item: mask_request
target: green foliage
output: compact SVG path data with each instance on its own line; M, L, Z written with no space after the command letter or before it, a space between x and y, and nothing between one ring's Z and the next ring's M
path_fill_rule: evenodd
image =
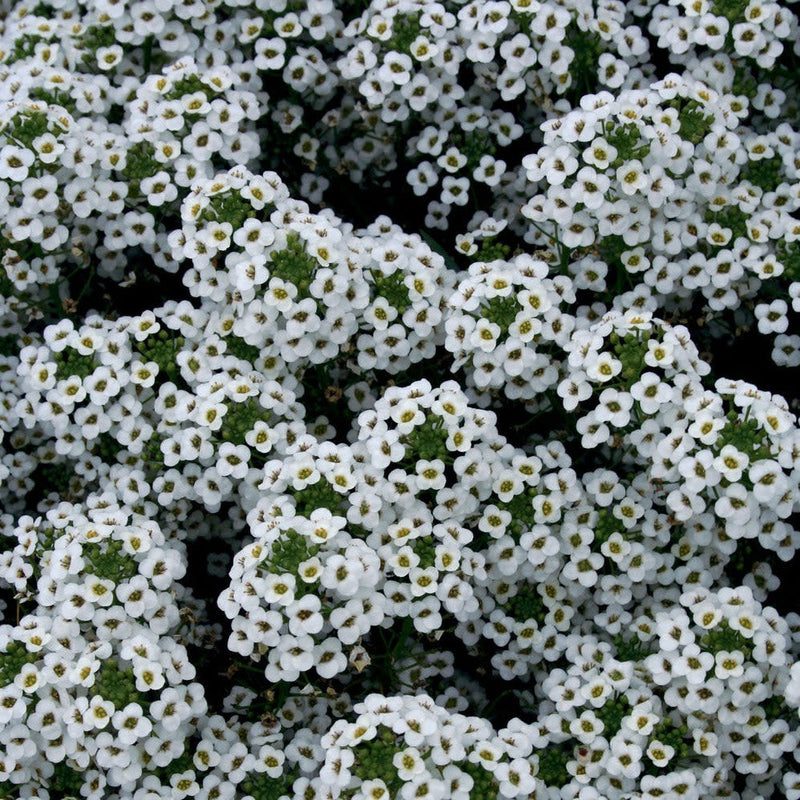
M611 166L615 169L630 161L643 158L649 153L650 145L646 143L641 143L639 129L634 122L621 124L609 120L604 126L604 134L606 139L617 151L617 157Z
M610 538L612 534L618 531L622 534L621 528L623 527L620 521L614 517L612 513L606 508L599 508L597 511L597 521L594 527L594 538L591 544L593 550L599 552L602 545Z
M655 726L651 735L651 740L656 740L675 749L675 753L670 763L678 762L679 763L692 755L692 746L686 739L689 733L686 726L677 726L668 718L663 720ZM669 764L662 769L669 771L670 767Z
M52 105L57 105L65 108L72 113L75 108L75 104L70 95L61 89L55 88L49 90L39 87L29 90L29 98Z
M51 794L61 798L80 797L80 791L84 783L83 772L77 771L68 766L63 762L55 764L52 776L48 779L48 788Z
M782 719L788 722L792 721L794 713L790 708L786 706L782 697L776 694L769 697L762 701L761 705L764 711L766 718L771 722L778 719Z
M398 776L397 771L392 762L394 756L404 748L397 744L397 739L390 729L384 726L380 726L374 739L360 743L354 750L355 761L351 770L356 777L366 780L382 779L388 787L391 796L395 796L402 787L403 783Z
M471 172L478 166L482 157L486 155L494 155L496 151L496 146L492 137L483 131L479 130L474 130L466 133L458 132L451 135L450 140L467 159L464 169Z
M315 258L307 253L305 243L297 233L291 231L287 236L287 241L285 249L271 253L270 271L272 275L292 284L297 287L298 293L297 297L298 301L310 296L309 287L313 280L319 264Z
M258 360L260 353L259 348L246 342L241 338L235 335L231 335L225 338L227 345L227 352L235 357L253 364Z
M37 654L28 651L23 643L16 641L10 641L6 646L5 651L0 653L0 687L3 687L13 682L14 678L18 675L24 665L28 663L34 663L37 659Z
M476 253L470 257L473 262L490 262L496 260L506 260L511 257L512 249L510 246L499 241L495 238L488 238L483 240L480 247Z
M178 80L167 94L165 99L172 100L180 99L185 96L199 92L203 93L208 100L212 99L215 93L211 87L201 81L197 75L189 75Z
M421 12L417 12L410 14L396 14L393 19L392 34L388 41L385 43L385 47L390 51L392 50L408 54L412 43L422 31L420 23Z
M24 34L14 39L14 47L12 52L7 59L5 63L9 65L19 61L28 59L32 57L38 43L46 41L43 37L33 34Z
M299 564L319 553L320 545L309 544L308 540L294 530L289 530L277 541L273 544L270 557L271 573L286 573L297 574Z
M613 332L609 338L615 354L622 364L620 376L625 389L629 389L640 377L646 366L644 359L648 351L647 344L650 338L650 332L644 331L633 334L627 334L624 338Z
M630 707L630 703L626 697L620 695L609 700L595 712L597 716L604 724L603 736L610 740L621 728L623 718L629 713Z
M744 14L745 10L749 4L749 0L713 0L711 11L715 16L722 16L728 19L729 22L733 24L744 21Z
M516 495L508 501L501 501L496 504L499 509L508 511L512 517L508 527L509 531L514 537L518 541L523 532L532 528L535 523L535 511L532 504L532 500L537 494L536 490L531 487L526 491Z
M723 620L715 627L709 630L701 639L703 649L714 654L724 651L731 652L738 650L748 658L752 650L752 643L739 632L730 628L727 621Z
M325 479L320 479L317 483L307 486L301 490L292 492L298 513L308 517L315 509L326 508L334 514L341 514L343 505L342 495L338 494Z
M85 570L87 574L93 574L99 578L106 579L119 583L136 575L138 571L135 559L123 550L123 543L113 538L99 543L94 541L83 545L82 555L86 563Z
M490 298L487 305L481 309L481 316L486 319L498 325L501 329L502 334L506 334L509 328L516 318L517 314L520 310L520 306L516 298L515 292L505 297L497 296Z
M728 569L729 574L743 575L747 573L752 565L756 561L755 554L756 550L751 543L746 541L742 542L737 542L737 547L735 551L730 557Z
M32 476L36 485L44 487L47 492L56 492L61 498L68 493L70 482L74 475L74 468L72 464L68 463L40 463L37 467Z
M714 117L705 113L700 103L695 100L690 100L678 107L679 111L678 119L680 124L679 132L681 137L695 145L699 144L706 136L710 132Z
M99 24L89 26L81 37L81 45L88 51L84 56L84 60L91 66L94 60L94 54L99 48L106 47L110 47L118 43L116 38L117 32L113 24Z
M731 90L733 95L745 96L750 99L754 98L757 92L758 81L752 71L747 64L734 62L734 77Z
M18 337L13 334L8 334L6 335L0 335L0 356L8 357L9 356L18 354L20 347ZM3 291L2 287L0 287L0 295L5 296L11 296ZM7 369L0 365L0 375L2 375Z
M622 254L631 249L620 235L608 235L600 239L595 246L595 251L600 260L609 266L609 274L607 284L613 275L614 281L610 286L614 293L621 293L632 285L631 276L622 261ZM587 252L592 252L590 248Z
M163 454L161 450L161 444L164 439L163 435L154 433L147 441L144 445L142 452L142 459L147 465L151 466L156 470L160 469L163 464Z
M705 213L705 222L710 223L716 222L724 228L729 228L732 232L733 239L747 236L747 231L746 224L749 216L735 205L728 205L716 212L709 208Z
M138 194L138 182L147 177L155 175L162 167L155 158L155 149L149 141L141 141L133 144L128 151L126 164L122 172L123 176L133 183L128 196Z
M412 541L410 546L414 552L420 559L419 567L423 569L433 566L435 561L435 546L430 537L418 537Z
M218 435L221 440L238 444L244 444L246 434L254 428L256 422L261 421L269 422L271 414L261 407L257 399L251 398L243 403L233 403L228 406L228 410L223 419L223 423L219 431Z
M440 459L446 463L452 460L452 456L446 447L447 433L440 417L433 415L429 415L424 423L416 427L409 433L400 438L401 443L406 444L406 453L402 463L408 469L412 469L419 459L429 460Z
M160 372L156 382L161 383L158 379L162 376L168 377L172 382L177 383L180 379L180 371L175 359L176 355L184 345L184 338L171 331L161 329L154 335L134 344L144 361L154 361L158 366Z
M718 453L725 445L732 445L750 458L751 462L771 457L771 448L763 429L755 419L747 417L742 419L736 411L731 411L728 415L728 421L720 431L713 449Z
M791 281L796 281L800 280L800 241L787 242L783 241L778 241L776 248L776 254L777 258L784 267L786 277Z
M533 584L527 583L519 587L517 594L506 601L504 607L514 619L519 621L534 620L542 626L548 611L541 597Z
M388 275L386 275L376 269L371 272L376 291L376 296L385 298L390 306L396 309L400 315L411 306L408 289L404 283L404 274L400 269Z
M561 787L568 783L571 777L567 769L567 764L573 757L572 748L564 744L550 746L547 750L536 751L539 763L538 779L548 786Z
M772 157L756 160L750 160L742 171L742 179L750 182L762 189L765 192L772 192L779 186L783 179L783 162L780 156L776 155Z
M249 201L241 196L239 192L229 192L212 195L208 206L200 216L200 221L208 221L227 222L231 224L234 230L238 230L244 223L246 219L255 217L255 213Z
M573 87L582 94L595 92L597 88L597 81L599 58L604 50L604 45L600 38L592 31L585 30L575 25L569 25L565 39L565 44L573 50L574 56L569 68Z
M123 709L128 703L137 702L144 708L148 707L148 702L136 688L132 669L121 669L114 659L103 661L95 676L95 682L91 690L91 696L100 696L105 700L111 701L117 709Z
M252 796L253 800L275 800L292 795L292 785L296 777L295 771L282 775L278 778L272 778L265 774L250 774L241 784L243 792L247 795Z
M83 379L92 374L99 364L92 355L82 355L77 350L68 347L63 350L53 354L53 359L57 366L56 374L56 378L60 380L66 379L72 376L76 376Z
M470 800L497 800L499 789L498 783L486 769L479 764L470 762L456 762L456 766L473 778L474 784L470 792Z
M616 650L616 659L623 662L628 661L638 662L642 660L652 653L653 649L650 643L644 642L636 636L626 640L621 634L614 638L614 643Z
M46 113L39 111L30 111L27 110L16 113L4 131L4 137L11 139L15 139L26 146L30 146L34 139L48 132L48 117Z

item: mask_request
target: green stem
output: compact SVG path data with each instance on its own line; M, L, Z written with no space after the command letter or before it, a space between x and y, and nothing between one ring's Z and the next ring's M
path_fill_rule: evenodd
M391 659L393 662L396 658L398 653L405 644L409 637L413 626L413 620L409 617L404 618L402 627L397 641L391 651Z
M149 35L145 40L143 44L143 71L147 76L150 72L152 57L152 51L154 40L154 35Z

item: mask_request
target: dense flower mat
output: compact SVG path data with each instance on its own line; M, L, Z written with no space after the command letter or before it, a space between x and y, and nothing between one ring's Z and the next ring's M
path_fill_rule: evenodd
M796 586L800 476L797 371L800 361L800 28L790 3L755 0L343 0L41 0L0 6L0 798L110 800L667 800L800 798L800 618Z

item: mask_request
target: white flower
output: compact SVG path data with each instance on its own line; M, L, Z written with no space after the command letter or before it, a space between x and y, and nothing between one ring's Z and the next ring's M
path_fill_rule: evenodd
M241 479L247 475L248 469L248 464L251 454L247 445L235 445L230 442L224 442L219 446L216 468L220 476Z
M318 674L324 679L328 679L345 670L348 662L346 657L342 650L342 645L338 638L329 638L315 646L313 653L314 666Z
M275 603L287 607L293 603L295 598L296 578L290 573L283 573L281 574L269 574L264 578L263 591L262 595L265 601L269 603Z
M640 160L632 160L618 167L616 171L616 178L619 186L624 194L631 195L646 188L648 184L648 179Z
M320 581L321 585L328 589L335 589L341 596L348 597L355 595L360 587L360 580L363 575L363 568L359 562L349 562L344 555L335 554L327 559Z
M522 796L527 798L535 789L537 782L534 776L534 765L529 758L518 757L510 761L499 764L494 773L494 777L499 783L499 790L502 797L512 798Z
M644 414L656 414L660 406L670 401L673 394L672 388L668 384L664 383L656 373L646 372L630 387L630 394L639 404Z
M417 487L422 491L429 489L437 490L442 488L446 485L445 468L445 464L441 459L437 459L430 461L422 459L417 462L415 469L417 474Z
M621 777L635 778L640 775L643 767L642 760L642 748L636 744L624 740L618 737L614 737L611 744L611 755L606 764L606 768L610 774Z
M757 304L755 310L755 315L758 322L758 330L763 334L782 334L786 332L789 324L788 311L788 305L785 300L779 298L768 304L764 303Z
M314 666L314 652L315 644L313 639L310 635L305 634L298 636L286 635L282 637L277 649L281 669L288 674L307 671Z
M728 651L723 650L716 653L715 658L715 676L723 680L730 677L735 678L741 676L744 672L744 655L740 650Z
M408 747L396 753L393 757L392 762L397 771L398 777L404 782L412 779L416 776L420 775L425 771L424 761L418 749L414 747Z
M617 359L609 353L603 352L589 361L585 366L586 373L588 378L593 381L606 382L618 375L622 369L622 362ZM633 386L630 393L633 395Z
M396 51L391 51L384 56L384 60L382 65L378 71L378 76L380 80L391 85L392 83L401 86L409 82L413 65L411 58L404 53L400 53Z
M469 202L469 191L470 182L468 178L464 177L457 178L452 176L445 176L442 181L442 190L440 198L441 203L447 206L452 205L463 206Z
M0 151L0 178L6 179L20 183L28 176L29 169L33 163L35 158L34 153L26 148L11 144L5 144Z
M646 753L647 757L658 767L664 768L674 756L675 752L674 747L663 743L658 740L654 739L650 741Z
M584 744L590 744L601 734L604 729L604 724L596 715L592 710L587 709L583 711L579 717L570 722L570 731L577 740Z
M574 411L581 402L589 398L592 393L592 389L586 375L583 371L576 370L568 377L563 380L558 384L557 393L562 399L563 404L566 411Z
M425 416L419 407L417 402L412 399L406 399L400 401L397 405L393 407L391 414L391 418L397 425L397 431L401 434L407 434L415 427L422 424L425 420Z
M151 722L144 714L143 708L137 703L129 703L122 709L114 713L112 717L112 723L117 730L117 736L123 745L128 746L145 737L149 734L153 727Z
M733 483L740 480L745 470L749 464L749 457L740 451L733 445L728 444L723 446L713 463L714 468L727 480Z
M287 608L287 614L289 621L289 631L296 636L307 634L313 635L322 631L324 620L321 612L321 601L317 596L310 594L302 597Z

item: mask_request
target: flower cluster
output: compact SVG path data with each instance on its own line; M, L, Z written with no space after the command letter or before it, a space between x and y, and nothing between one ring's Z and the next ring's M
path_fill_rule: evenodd
M380 369L396 373L431 355L440 339L441 305L451 282L441 257L417 236L408 236L389 221L378 220L363 232L355 231L332 214L312 214L304 202L291 200L278 176L271 172L258 176L239 168L197 184L182 206L183 227L169 236L175 259L191 258L192 267L184 273L184 281L194 296L203 297L209 307L225 304L229 331L255 350L277 377L288 364L295 371L329 362L356 343L358 367L365 370Z
M325 750L325 760L320 772L328 796L335 799L344 796L363 798L387 796L411 797L424 796L438 799L489 796L507 798L526 797L534 793L540 782L536 779L537 759L531 754L531 745L524 732L513 728L498 732L484 719L448 712L426 695L397 698L372 694L353 708L355 719L337 721L320 741Z
M180 582L187 568L181 543L167 541L156 523L124 507L112 492L89 497L85 505L61 504L44 518L21 517L12 531L8 529L0 580L17 592L18 624L2 626L2 663L0 674L2 704L3 780L14 786L57 786L68 793L80 787L92 797L101 797L106 786L130 794L144 773L167 766L185 752L186 740L207 708L202 685L193 681L197 673L177 635L183 626L179 605L188 595Z
M549 103L548 94L569 92L576 80L615 87L636 85L645 76L638 64L646 62L648 42L621 4L607 3L598 8L588 3L471 2L464 4L431 4L408 0L399 3L375 0L362 15L345 26L341 37L348 50L335 64L341 81L360 103L335 111L351 133L348 143L330 156L333 167L348 170L352 179L359 180L366 174L381 176L396 170L402 158L410 159L414 166L405 173L415 196L428 195L436 186L436 198L428 201L426 225L446 229L451 211L466 205L474 191L488 189L491 194L515 176L502 152L523 135L522 119L507 107L520 99L526 103L525 117L531 117L536 106ZM472 87L465 90L463 76L467 69L474 76Z
M470 578L483 571L483 558L470 547L476 535L468 525L481 518L480 509L491 499L512 491L536 474L536 463L520 452L512 462L513 451L497 433L492 413L471 408L456 383L446 383L435 389L426 381L388 391L371 409L361 412L356 442L350 446L329 443L313 444L291 457L265 464L262 495L248 517L254 540L235 558L229 589L220 596L219 604L233 622L229 648L244 655L267 653L266 676L271 680L296 680L299 674L313 669L324 679L343 673L373 629L390 627L395 619L407 620L419 635L441 630L445 617L465 621L476 618L480 611Z
M797 748L797 728L792 726L792 704L769 692L774 681L783 682L783 668L796 644L796 636L776 611L757 602L748 588L711 590L702 588L669 598L667 588L658 590L662 596L648 598L639 608L639 615L608 631L594 629L574 641L564 666L551 667L535 691L541 698L536 726L548 740L548 782L579 793L584 786L594 786L601 796L619 797L633 791L650 798L669 791L688 797L723 796L734 774L768 795L781 779L778 767L785 754ZM540 759L540 779L545 768Z
M189 307L174 306L113 322L98 318L76 329L69 322L49 329L46 344L22 349L19 370L26 392L16 411L22 423L40 437L44 432L50 441L49 471L56 488L62 483L78 495L87 478L119 486L122 499L130 508L155 499L162 507L171 507L183 500L196 501L209 510L218 510L222 502L243 491L251 473L250 458L262 459L274 447L281 453L292 438L306 432L302 410L291 388L271 379L263 364L240 338L221 339L216 325Z
M753 59L760 68L772 68L785 49L784 42L791 42L797 29L797 18L792 12L776 4L763 4L759 2L739 3L727 1L693 7L686 1L658 7L648 26L649 33L658 37L658 46L669 50L674 58L678 61L694 48L707 48L712 51L727 51L744 59Z
M741 116L747 113L747 103L727 90L672 75L646 90L588 97L584 106L555 121L546 133L544 146L522 160L529 180L543 186L544 192L531 197L522 212L533 223L528 235L532 242L547 236L571 251L569 266L576 287L600 295L616 287L615 307L625 309L632 303L651 309L686 307L700 294L709 312L722 312L757 298L777 298L755 306L759 332L784 335L788 327L787 307L797 293L794 255L798 224L792 215L800 202L797 196L796 132L789 125L780 125L770 134L744 134L735 130ZM793 337L789 356L776 347L775 360L794 364L800 339Z
M3 324L8 325L15 320L14 311L37 303L39 289L57 281L60 272L71 262L89 258L86 251L95 242L97 218L90 220L99 206L120 211L127 188L114 179L111 164L95 172L91 167L100 154L84 140L85 134L65 108L40 102L8 100L0 105L0 174L3 217L0 245L3 271L8 288L3 297Z
M479 393L502 388L506 396L513 400L532 400L554 386L558 381L564 349L579 323L579 318L567 310L576 298L571 278L553 274L550 265L527 254L521 254L509 260L478 261L472 264L451 295L450 310L445 323L446 337L445 348L454 355L454 367L468 368L468 381Z
M715 391L705 390L698 376L708 373L709 366L696 358L696 351L685 331L664 327L647 314L610 315L585 332L577 332L571 340L569 362L577 371L558 386L566 409L582 411L590 399L594 407L575 422L583 446L591 448L603 444L622 451L621 462L641 470L666 493L667 505L678 522L697 521L711 511L724 525L724 539L729 541L757 537L762 545L787 561L794 555L797 533L784 525L798 501L792 483L797 457L797 438L785 400L740 382L719 380Z

